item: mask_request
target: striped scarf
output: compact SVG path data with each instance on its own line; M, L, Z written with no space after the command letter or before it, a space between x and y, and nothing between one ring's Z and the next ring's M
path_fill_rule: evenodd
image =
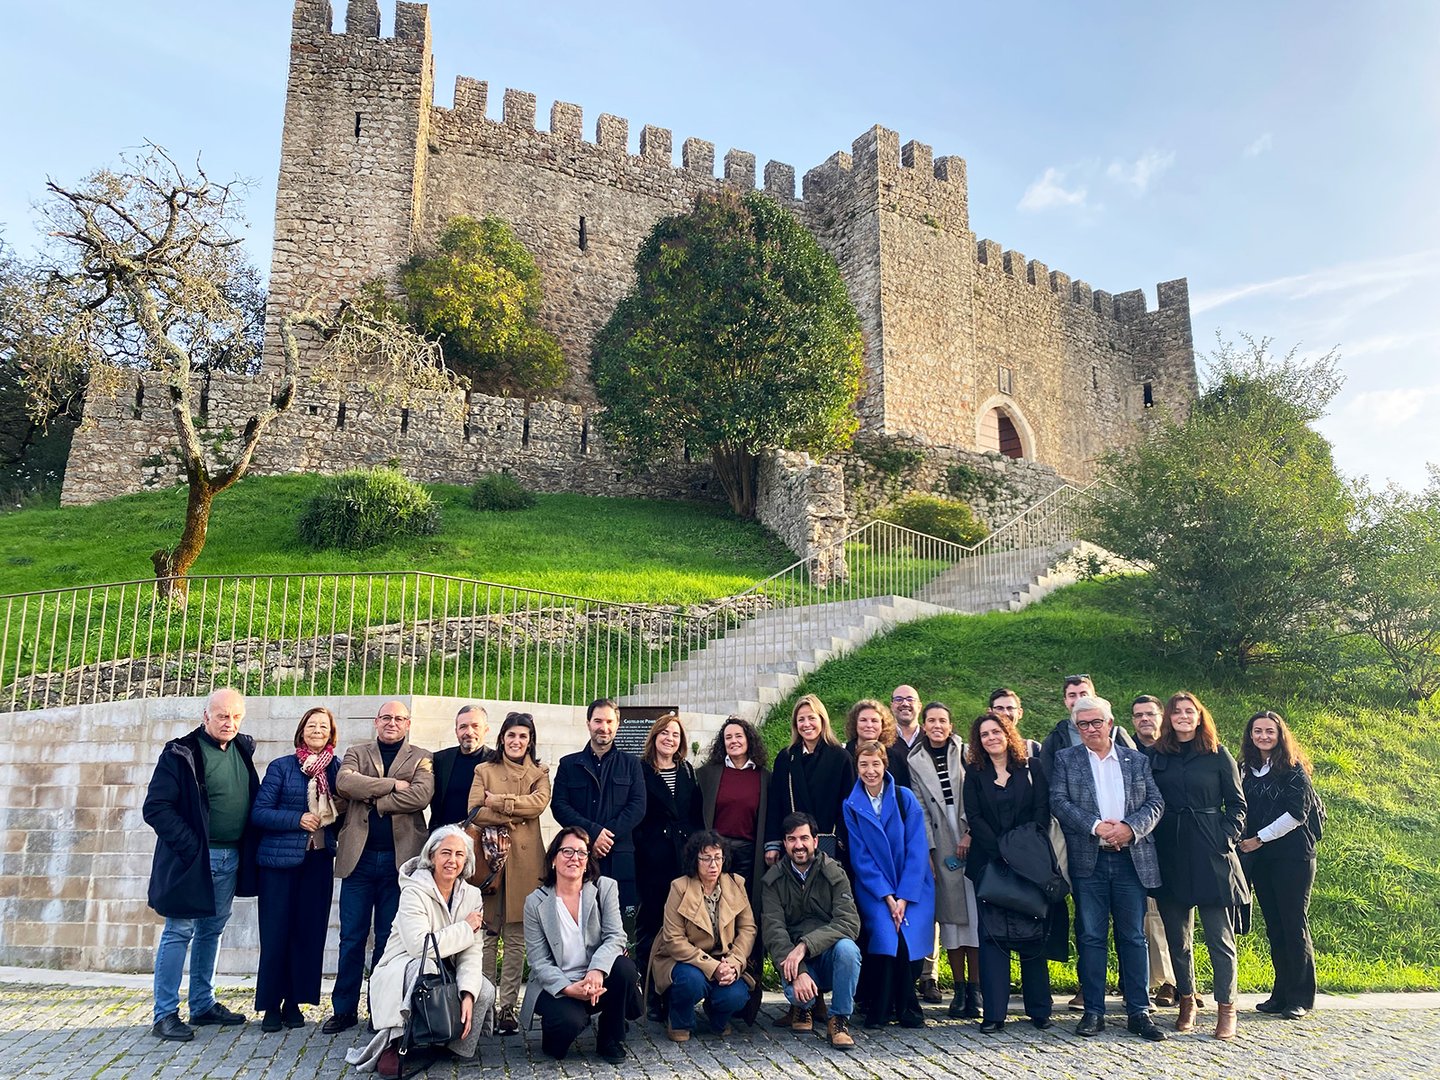
M303 745L295 750L302 772L313 779L319 793L329 795L327 771L328 766L334 758L334 746L328 745L318 752L314 751Z

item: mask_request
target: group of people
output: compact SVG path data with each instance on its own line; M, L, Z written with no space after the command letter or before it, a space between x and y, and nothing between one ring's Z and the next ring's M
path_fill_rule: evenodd
M587 706L588 743L551 770L537 759L534 719L509 713L490 747L485 709L466 705L455 718L456 746L432 753L409 743L409 708L389 700L374 718L374 737L338 753L338 727L328 708L307 709L294 731L294 753L275 758L260 781L238 691L212 692L198 729L165 745L145 800L144 817L158 835L148 901L166 919L155 961L155 1036L189 1041L194 1025L246 1023L213 995L214 959L235 896L258 896L261 953L254 1000L265 1032L303 1025L302 1005L317 1005L334 879L341 880L339 957L326 1034L356 1027L367 966L369 1038L346 1056L363 1071L399 1076L411 988L442 957L461 993L463 1030L447 1049L470 1058L482 1034L511 1035L540 1019L542 1051L559 1060L597 1014L599 1056L622 1062L628 1025L647 1013L676 1042L758 1020L763 956L770 955L789 1006L774 1023L800 1033L819 1030L839 1050L854 1046L851 1024L923 1026L922 1002L941 1003L934 959L945 948L956 983L948 1014L996 1032L1006 1023L1012 954L1018 954L1024 1010L1037 1029L1053 1024L1048 960L1069 958L1071 893L1080 980L1078 1034L1095 1035L1105 1027L1108 941L1112 924L1129 1030L1159 1040L1151 1002L1177 1007L1176 1031L1191 1029L1198 1006L1191 948L1197 909L1212 962L1220 1039L1235 1035L1236 943L1253 889L1263 911L1276 973L1274 994L1259 1010L1296 1019L1314 1004L1315 974L1307 915L1323 813L1302 751L1277 713L1260 712L1246 724L1239 764L1218 741L1212 717L1193 693L1135 699L1133 740L1085 675L1065 679L1066 714L1040 743L1020 736L1020 695L1002 687L961 738L944 703L925 704L909 685L849 709L842 746L821 700L807 694L792 709L790 742L771 762L753 724L731 716L697 768L679 715L654 720L639 757L616 748L620 709L608 699ZM190 950L189 1024L179 1019L179 988ZM539 820L548 807L560 829L546 846Z

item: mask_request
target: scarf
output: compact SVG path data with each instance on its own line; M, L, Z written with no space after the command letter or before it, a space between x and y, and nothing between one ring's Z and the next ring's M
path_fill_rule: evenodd
M307 788L308 809L320 819L322 829L339 819L331 797L326 770L334 757L333 746L328 745L318 752L313 751L304 746L297 748L296 753L303 774L310 778Z

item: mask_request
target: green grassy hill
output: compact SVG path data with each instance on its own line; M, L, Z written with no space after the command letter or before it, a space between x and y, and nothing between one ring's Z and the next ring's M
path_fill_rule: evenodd
M422 570L611 600L664 603L693 602L732 594L787 566L794 558L774 536L755 523L738 521L720 504L587 497L569 494L539 495L536 508L502 513L473 511L468 504L468 489L450 485L428 486L444 510L441 533L363 552L311 551L298 542L294 525L305 501L325 483L324 477L308 476L248 477L216 499L207 544L194 574L349 572L372 570ZM150 551L175 543L183 523L186 493L181 489L139 494L87 507L23 509L0 516L0 594L151 577Z
M1067 674L1091 673L1100 692L1128 717L1128 702L1141 692L1165 697L1182 688L1198 694L1215 715L1224 743L1236 753L1244 723L1254 712L1270 707L1285 716L1315 760L1317 785L1329 812L1312 909L1312 923L1321 987L1329 991L1440 989L1440 734L1431 718L1417 716L1413 706L1388 703L1340 677L1322 679L1278 671L1256 671L1241 679L1223 680L1156 655L1142 624L1127 612L1125 581L1074 585L1017 614L942 617L906 625L819 669L771 714L764 733L772 749L787 742L789 710L800 693L817 693L835 720L859 697L885 698L897 683L912 683L924 700L942 700L951 706L958 730L982 711L991 690L1005 684L1019 691L1026 709L1022 733L1041 740L1062 714L1059 685ZM1254 932L1240 940L1241 990L1269 989L1268 950L1256 905ZM1057 983L1073 983L1073 969L1056 968ZM1208 960L1201 959L1202 985L1208 985Z

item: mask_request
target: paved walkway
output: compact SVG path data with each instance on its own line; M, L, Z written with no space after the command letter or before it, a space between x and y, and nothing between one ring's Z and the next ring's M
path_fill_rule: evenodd
M1213 1008L1200 1013L1201 1030L1152 1045L1113 1027L1098 1039L1082 1040L1073 1034L1073 1015L1044 1033L1015 1018L999 1035L981 1035L974 1023L948 1021L942 1008L928 1009L932 1023L922 1030L858 1031L856 1051L836 1053L817 1037L798 1037L764 1024L725 1039L699 1038L675 1046L656 1025L640 1024L632 1031L625 1074L668 1080L672 1077L858 1077L918 1079L964 1077L1102 1077L1109 1080L1166 1076L1260 1080L1355 1077L1434 1078L1440 1071L1440 994L1331 998L1305 1021L1290 1022L1253 1013L1254 996L1244 999L1239 1039L1227 1045L1205 1034L1206 1021L1213 1028ZM329 1038L318 1031L319 1009L306 1010L311 1023L301 1029L266 1036L255 1022L235 1029L200 1028L193 1043L170 1044L149 1036L151 1001L147 979L99 975L50 977L48 973L4 969L0 971L0 1060L12 1075L43 1077L327 1078L358 1075L345 1062L343 1052L359 1040L356 1031ZM615 1072L593 1054L593 1036L583 1036L567 1062L554 1064L519 1038L482 1040L479 1063L447 1063L429 1069L429 1077L608 1077ZM249 1012L249 993L234 984L220 993L225 1005ZM1168 1029L1175 1015L1169 1010L1160 1020Z

